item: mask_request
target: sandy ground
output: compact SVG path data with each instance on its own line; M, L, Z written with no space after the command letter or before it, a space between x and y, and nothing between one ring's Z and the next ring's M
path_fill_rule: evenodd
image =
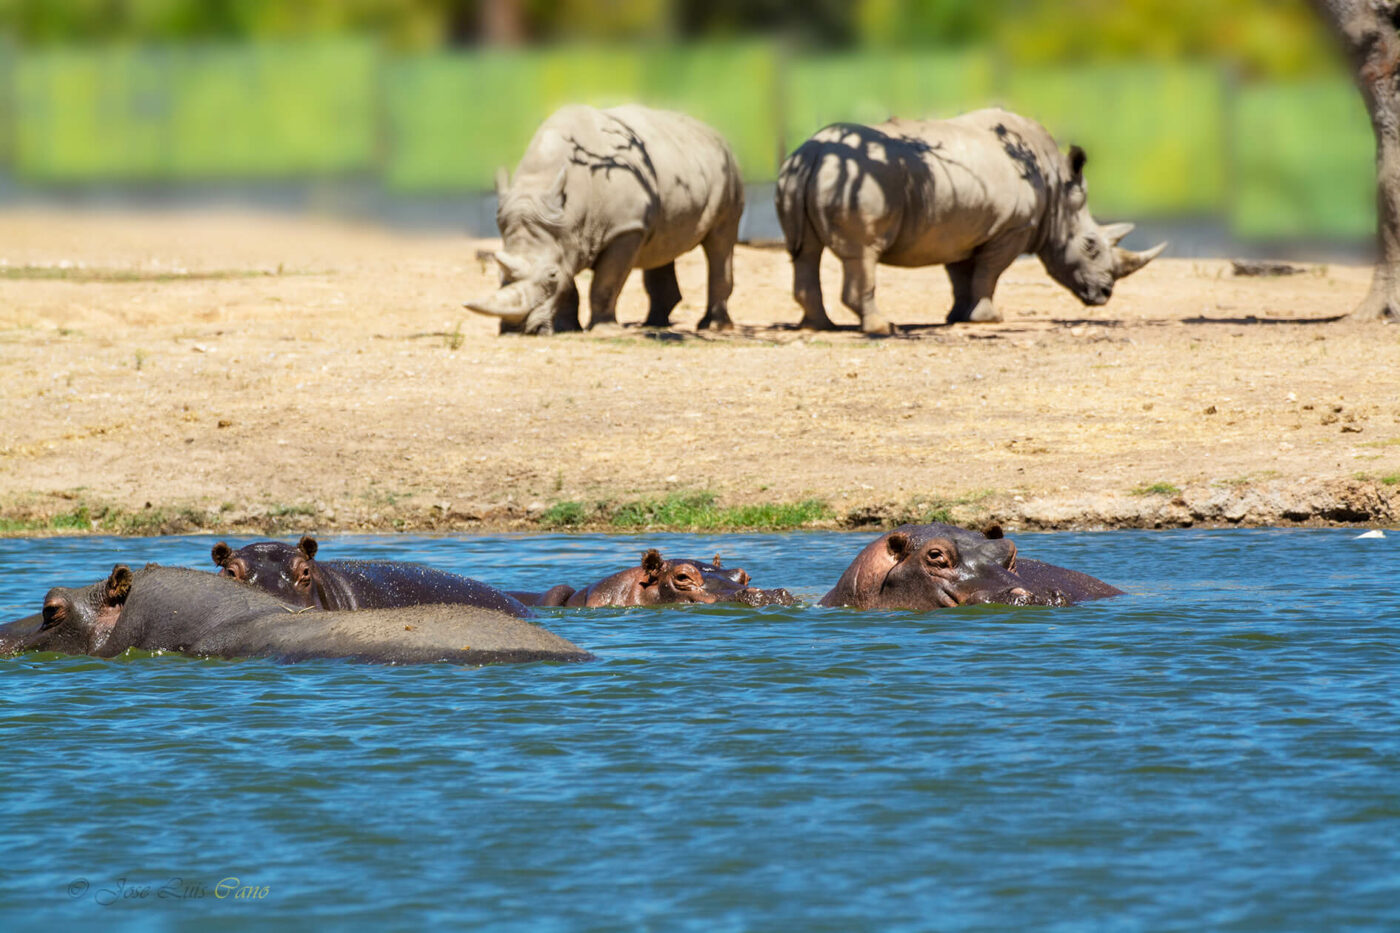
M1400 503L1400 328L1335 320L1363 297L1367 269L1320 266L1288 278L1234 278L1226 262L1163 259L1121 284L1108 307L1086 310L1028 258L1004 275L997 295L1005 324L938 326L951 300L942 269L881 269L877 296L889 317L912 328L891 339L799 331L784 251L739 247L731 311L740 329L727 336L694 333L704 303L704 263L698 251L677 263L684 300L668 333L641 330L645 298L636 272L619 306L620 331L549 338L497 337L495 322L461 310L461 301L494 288L494 274L476 258L491 242L277 216L232 213L129 215L30 210L0 213L0 517L11 531L74 515L95 530L499 529L537 527L554 502L614 503L705 490L727 505L823 499L837 527L885 524L945 510L966 523L996 520L1011 528L1319 523L1396 524ZM839 269L829 255L823 278L833 319L854 326L855 317L838 305Z

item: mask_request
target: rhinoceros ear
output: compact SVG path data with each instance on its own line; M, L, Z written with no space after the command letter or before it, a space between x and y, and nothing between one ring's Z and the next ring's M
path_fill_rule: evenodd
M224 567L229 559L232 555L232 550L227 543L220 541L212 549L211 554L214 564L220 567Z
M497 263L505 277L503 284L527 278L531 268L530 263L503 250L493 252L492 257Z
M133 577L131 570L127 565L119 564L114 567L105 584L105 593L104 600L106 605L111 606L122 605L126 600L131 588Z
M1087 156L1084 150L1078 145L1071 145L1069 153L1069 160L1071 171L1071 181L1076 182L1082 181L1082 177L1083 169L1087 161Z
M464 307L480 314L512 320L524 318L531 311L545 301L548 296L543 285L532 279L523 279L505 286L489 297L465 303Z
M499 203L504 200L509 190L510 184L509 173L505 167L498 167L495 174L495 192Z
M298 550L308 559L314 559L318 549L318 543L313 537L306 535L301 538L298 544Z
M1135 228L1135 224L1126 222L1113 224L1101 227L1100 231L1105 240L1111 245L1116 245Z

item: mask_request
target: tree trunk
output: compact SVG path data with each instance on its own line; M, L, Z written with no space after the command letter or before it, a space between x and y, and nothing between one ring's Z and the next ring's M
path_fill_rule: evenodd
M520 0L484 0L481 6L481 33L483 41L488 45L503 46L519 46L525 38L524 17Z
M1376 140L1378 238L1379 254L1369 294L1349 317L1360 320L1400 321L1400 74L1400 3L1395 0L1310 0L1313 6L1340 39L1370 117Z

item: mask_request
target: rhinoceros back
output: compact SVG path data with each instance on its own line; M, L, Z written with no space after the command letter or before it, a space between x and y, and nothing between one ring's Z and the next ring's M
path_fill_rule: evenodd
M571 235L582 238L581 253L593 255L614 237L634 229L645 233L637 265L645 269L664 264L698 245L719 223L736 220L743 207L742 183L734 156L722 135L687 115L632 105L603 110L580 106L565 107L547 119L537 132L519 166L511 190L511 197L549 188L562 168L567 171L563 228Z

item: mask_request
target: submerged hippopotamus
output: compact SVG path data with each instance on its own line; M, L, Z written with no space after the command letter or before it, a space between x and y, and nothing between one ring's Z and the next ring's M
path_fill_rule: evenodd
M300 606L332 610L357 610L427 604L457 604L491 609L526 619L532 615L528 608L508 594L479 581L413 563L382 561L315 561L319 543L310 536L303 536L296 546L271 541L251 543L235 551L222 541L215 545L211 555L221 574L253 585Z
M43 650L111 658L131 648L206 657L273 657L289 661L314 658L341 658L380 663L417 663L443 661L463 664L590 660L590 653L533 624L495 610L471 606L428 605L354 611L303 612L298 605L220 575L195 570L149 565L135 572L118 564L104 581L82 588L52 588L45 597L42 613L0 626L0 654Z
M874 609L904 609L920 611L980 603L996 603L1014 605L1062 605L1123 594L1121 590L1086 574L1038 561L1018 558L1016 546L995 525L983 534L947 524L903 525L865 547L818 605Z
M803 309L802 328L832 329L824 306L819 273L823 249L832 249L844 267L842 302L860 316L863 332L882 334L894 331L875 303L876 265L915 267L945 264L955 300L947 322L1000 321L992 299L999 277L1021 253L1038 255L1049 274L1087 305L1102 305L1110 298L1116 281L1142 268L1165 249L1165 243L1145 252L1131 252L1116 245L1132 228L1132 224L1098 225L1087 208L1084 151L1076 146L1064 155L1046 129L1037 122L1000 109L987 109L940 121L894 120L878 125L836 124L820 130L792 153L781 167L776 188L777 211L794 267L794 297Z
M525 593L512 594L531 604L540 606L603 607L643 606L673 603L698 603L735 602L752 606L795 605L796 599L785 589L766 590L749 586L750 576L741 568L723 568L717 554L713 562L684 559L665 560L655 548L644 552L640 565L609 576L581 590L560 584L541 594Z

